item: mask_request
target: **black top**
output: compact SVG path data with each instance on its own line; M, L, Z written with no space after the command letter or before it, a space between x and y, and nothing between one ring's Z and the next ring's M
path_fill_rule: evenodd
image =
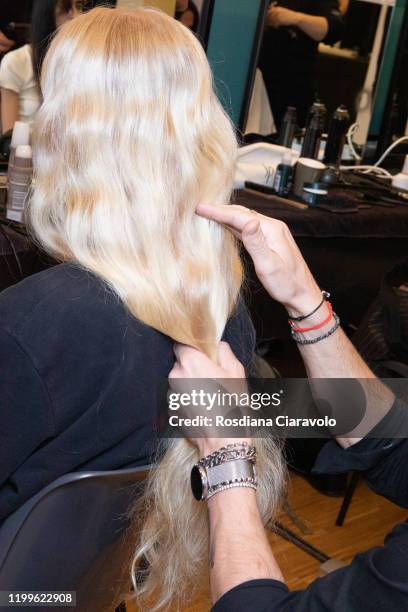
M274 580L256 580L244 583L225 594L213 608L212 612L330 612L360 612L374 610L378 612L401 612L408 609L408 522L396 526L386 538L384 546L374 548L355 557L351 564L314 581L305 590L290 592L284 583ZM354 470L362 471L365 478L373 490L408 509L408 440L404 438L382 439L378 437L365 439L344 451L334 442L329 442L324 446L317 459L315 471L333 473ZM369 435L380 436L383 426L389 435L405 431L408 425L408 407L397 401L392 410Z
M155 410L162 387L174 363L173 340L139 322L130 315L116 296L97 276L74 265L63 264L30 277L0 294L0 521L36 492L61 475L77 470L110 470L148 463L155 448ZM254 347L254 331L245 308L241 302L227 326L225 337L239 359L249 367Z
M298 122L300 126L304 125L308 108L313 102L317 86L315 80L318 43L298 28L294 27L284 27L276 28L268 27L265 31L260 56L259 65L262 71L274 116L276 125L279 126L287 106L295 106L298 111ZM339 9L338 0L279 0L279 6L314 16L319 16L327 18L329 30L324 42L332 44L341 38L344 24Z

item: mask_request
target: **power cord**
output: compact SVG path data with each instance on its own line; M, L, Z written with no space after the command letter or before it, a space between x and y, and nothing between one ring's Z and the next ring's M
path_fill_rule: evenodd
M392 151L403 142L408 141L408 136L403 136L392 143L375 164L371 165L342 166L339 168L343 171L349 172L356 171L365 174L373 174L382 178L392 179L393 175L388 171L380 166ZM349 129L346 136L348 145L352 155L356 161L360 161L361 158L356 151L352 138L352 137L359 128L359 123L353 123Z
M372 165L356 165L354 166L340 166L340 170L344 172L360 172L363 174L373 174L381 178L392 179L392 175L390 172L383 168Z
M384 153L380 158L373 166L378 167L386 158L393 149L403 142L408 141L408 136L403 136L394 142Z
M354 144L352 140L353 135L355 134L359 127L359 124L356 122L351 125L348 131L346 136L348 145L351 153L354 158L356 161L360 161L361 157L356 151Z

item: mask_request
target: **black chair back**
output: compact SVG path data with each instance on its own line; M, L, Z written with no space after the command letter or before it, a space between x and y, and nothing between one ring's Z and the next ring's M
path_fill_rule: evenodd
M103 472L81 472L65 475L48 486L27 502L7 519L0 527L0 591L76 592L76 603L75 612L111 612L119 605L130 586L130 566L135 544L135 528L130 527L128 512L143 486L149 467L141 467L132 469ZM61 611L61 604L54 607L28 606L20 609L36 611L42 610Z

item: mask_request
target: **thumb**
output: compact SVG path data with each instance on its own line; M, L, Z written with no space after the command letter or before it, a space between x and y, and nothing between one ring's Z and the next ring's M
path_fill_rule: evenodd
M255 265L265 263L265 259L270 258L271 254L271 250L267 245L265 237L262 231L260 221L257 219L253 219L244 226L241 233L242 241L246 249L253 260Z

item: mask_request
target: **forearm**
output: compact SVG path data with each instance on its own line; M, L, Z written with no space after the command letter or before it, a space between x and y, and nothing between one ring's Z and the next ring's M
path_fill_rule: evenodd
M340 0L339 4L339 8L342 15L344 15L347 13L349 6L349 0Z
M363 391L364 403L362 410L363 417L357 428L344 437L338 438L338 442L344 447L348 447L360 440L386 415L392 406L395 398L392 392L376 378L342 330L338 329L334 334L314 344L298 346L309 377L320 398L327 399L335 410L343 412L346 408L340 402L345 400L337 396L338 387L332 388L331 384L324 383L321 379L332 379L336 378L351 379L359 382ZM323 308L306 321L312 325L324 316L325 312ZM313 339L325 332L326 328L305 333L304 338ZM328 324L328 328L333 325L333 320Z
M214 495L208 502L210 529L210 578L212 599L215 603L222 595L236 586L250 580L267 578L284 581L283 577L270 547L260 516L257 504L255 490L243 488L236 488Z
M311 38L316 41L320 42L327 36L329 27L327 19L323 17L309 15L304 13L298 12L296 20L296 26Z

